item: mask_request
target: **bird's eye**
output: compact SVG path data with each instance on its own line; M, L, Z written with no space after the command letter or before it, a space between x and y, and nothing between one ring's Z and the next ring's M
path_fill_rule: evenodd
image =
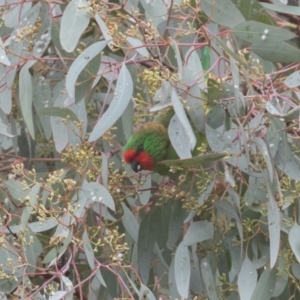
M138 146L137 151L138 152L142 152L143 150L143 145L142 144Z

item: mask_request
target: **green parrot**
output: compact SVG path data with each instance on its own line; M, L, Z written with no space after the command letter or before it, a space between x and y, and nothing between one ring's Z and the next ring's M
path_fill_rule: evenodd
M179 159L177 154L170 141L168 133L168 126L174 114L174 110L170 108L167 112L159 114L154 121L145 124L132 134L125 146L124 151L124 159L126 163L130 164L132 169L136 172L143 170L149 170L154 171L164 176L169 175L169 167L158 163L165 160L170 160ZM194 129L196 134L197 142L195 149L191 155L197 155L197 149L203 142L207 144L205 136Z

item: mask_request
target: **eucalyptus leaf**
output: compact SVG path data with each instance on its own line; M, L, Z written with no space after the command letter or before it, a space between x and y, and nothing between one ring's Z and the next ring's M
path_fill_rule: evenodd
M299 15L300 17L300 7L289 5L283 5L267 3L262 3L263 6L268 9L282 13L290 14L295 15Z
M151 216L152 212L149 212L143 219L140 225L138 237L138 260L139 264L138 265L141 278L144 284L147 284L149 279L150 266L152 257L152 252L154 247L156 236L154 235L155 231L154 226L156 225L151 222Z
M295 34L293 32L273 26L253 21L247 21L238 25L233 28L233 32L239 37L250 43L264 43L266 40L268 43L285 41L290 39L295 38Z
M82 185L82 190L89 199L90 199L94 202L99 202L105 205L110 208L110 209L115 210L115 204L113 199L111 195L105 187L96 182L90 182Z
M189 292L189 284L191 272L190 260L190 256L189 251L186 245L182 242L181 242L177 248L176 250L174 263L175 279L177 287L177 289L182 298L188 298Z
M47 107L40 109L38 112L39 115L46 116L53 116L62 118L67 119L69 119L73 121L79 122L78 118L77 117L72 111L67 108L59 107Z
M206 289L207 294L209 299L212 300L217 300L217 292L215 284L215 280L213 275L211 267L207 258L203 258L201 261L201 272L204 282Z
M296 71L294 72L287 77L284 81L285 85L290 88L294 88L300 85L300 71Z
M242 14L232 2L231 0L227 0L226 2L222 0L216 0L212 1L208 0L201 0L200 5L206 15L217 24L226 26L230 28L232 28L241 23L245 20Z
M267 189L269 198L268 207L268 225L270 240L270 267L273 268L277 260L280 244L280 216L278 207L274 197L269 179L266 179L267 183Z
M271 271L270 268L266 268L261 275L256 286L252 295L251 300L267 300L271 299L275 285L276 279L276 270L274 267Z
M91 133L89 139L90 142L94 141L102 136L108 128L109 128L113 125L122 114L125 110L132 96L133 90L133 84L131 76L125 64L121 68L115 90L115 95L109 107L97 123Z
M255 267L251 261L248 257L246 257L242 264L241 269L238 276L238 285L239 293L241 300L250 300L256 286L257 282L257 278L258 276Z
M123 202L121 203L124 211L124 213L122 217L122 222L125 228L136 244L138 240L139 225L134 215L133 214L126 205Z
M259 43L253 43L250 48L254 52L262 58L269 61L274 62L288 63L293 62L299 62L300 60L300 49L286 42L268 42L267 37L263 42Z
M300 263L300 249L299 245L300 239L299 241L300 233L300 226L296 223L295 222L293 226L290 230L288 238L289 238L289 243L294 254L299 263Z
M182 104L174 88L173 88L171 92L171 98L173 105L175 113L183 128L188 139L188 142L190 150L193 150L196 144L196 137L193 130L191 125L188 119Z
M106 41L101 41L93 44L84 50L76 59L71 66L67 75L66 80L66 87L68 94L71 98L75 98L75 86L78 76L92 59L101 52L106 45Z
M88 10L88 4L86 0L71 0L68 4L62 15L60 31L60 42L65 51L70 52L74 51L81 36L84 31L88 25L90 20L90 16Z
M30 64L25 64L27 65L23 66L20 72L19 77L19 92L20 104L23 116L28 129L28 131L32 139L34 139L35 135L33 121L32 107L33 95L32 79L29 70Z
M193 222L189 227L184 237L183 242L185 246L189 246L194 244L196 243L200 243L203 241L208 240L213 238L214 232L214 228L212 223L205 221L196 221L198 222Z

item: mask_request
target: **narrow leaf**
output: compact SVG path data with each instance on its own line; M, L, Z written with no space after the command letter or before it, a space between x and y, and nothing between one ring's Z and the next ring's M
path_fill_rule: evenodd
M71 66L68 72L66 79L66 88L69 96L73 99L75 96L75 87L77 79L80 74L90 61L102 51L106 45L106 41L101 41L93 44L84 50L76 59Z
M31 76L29 70L29 65L25 64L22 68L19 75L19 95L21 110L30 135L32 139L36 139L35 138L32 109L33 94L32 87L32 81Z
M199 3L204 12L211 20L220 25L223 25L232 28L237 25L241 23L245 20L242 14L232 2L231 0L225 0L227 1L219 0L213 0L215 1L207 0L203 0Z
M121 68L116 86L115 95L109 107L97 123L91 133L89 138L89 142L94 141L102 136L105 132L108 129L115 123L125 110L132 96L133 90L133 84L131 76L125 64Z
M206 289L207 294L209 299L212 300L216 300L218 299L216 290L215 281L209 262L207 258L203 258L201 262L201 271L204 282Z
M293 252L295 256L299 263L300 263L300 226L296 223L295 222L289 233L289 242Z
M242 264L241 269L238 276L238 287L240 298L242 300L250 300L255 288L257 281L257 272L255 267L251 261L248 257L246 257Z
M214 227L212 223L207 221L198 221L193 223L189 226L189 227L185 236L184 237L183 241L184 245L189 246L190 246L196 243L199 243L206 240L212 239L214 234Z
M189 121L186 114L182 104L174 88L173 87L171 94L171 99L173 104L174 110L179 120L185 131L185 132L189 139L189 146L190 150L193 150L196 144L196 137Z
M280 241L280 215L279 210L272 191L269 180L265 178L266 180L268 194L269 198L268 207L268 225L270 240L270 267L272 268L275 266L277 259L279 251Z
M177 289L180 295L184 298L188 298L189 292L189 288L191 271L190 260L190 256L189 251L186 245L185 246L183 242L181 242L177 248L176 250L174 263L175 275L175 279L177 287Z
M272 297L276 281L276 268L270 270L270 268L266 268L268 269L265 269L260 277L258 282L252 295L251 300L268 300Z
M70 52L74 51L79 40L82 34L88 25L90 20L90 16L88 12L88 5L87 1L83 0L72 0L67 6L63 13L61 21L60 34L60 42L65 51Z
M86 195L86 196L94 202L99 202L105 205L114 211L115 211L115 204L113 199L111 195L105 187L96 182L89 182L82 185L82 190Z
M40 109L37 113L40 115L47 116L51 116L60 117L66 119L70 119L70 120L79 122L79 121L76 115L70 109L61 107L48 107L50 108L46 108Z
M272 26L258 22L252 21L247 21L238 25L233 28L233 32L239 37L245 40L250 43L262 43L263 41L274 42L279 42L291 39L295 37L295 35L293 32L280 28L276 26Z

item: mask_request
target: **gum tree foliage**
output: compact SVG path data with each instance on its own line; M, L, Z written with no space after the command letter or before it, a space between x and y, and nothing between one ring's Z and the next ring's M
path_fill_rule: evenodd
M0 53L0 140L1 145L0 230L0 293L2 299L237 299L245 300L299 299L300 261L300 155L299 150L300 52L297 39L300 8L296 0L285 6L280 0L264 4L254 0L157 0L97 1L93 0L49 1L19 1L1 0ZM170 166L178 175L177 181L146 172L135 174L122 160L122 148L134 128L152 119L156 113L173 104L181 133L175 137L177 129L169 126L170 137L181 157L188 157ZM206 134L208 145L198 150L202 153L196 160L187 159L196 143L194 129ZM183 143L187 147L180 153Z

